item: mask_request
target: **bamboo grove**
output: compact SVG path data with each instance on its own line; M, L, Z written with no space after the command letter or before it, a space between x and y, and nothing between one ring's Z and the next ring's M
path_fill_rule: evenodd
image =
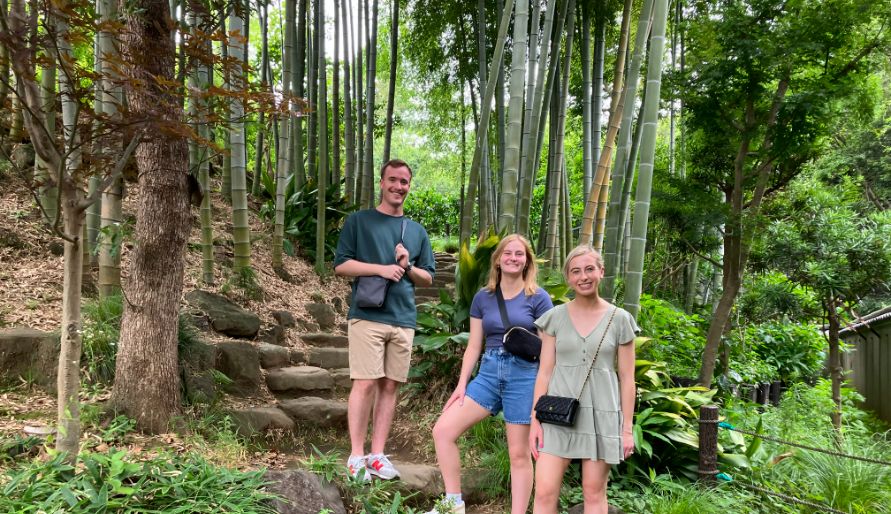
M312 194L314 243L298 250L312 253L318 274L326 274L327 201L373 207L377 167L396 153L392 141L400 110L396 93L406 69L449 91L445 117L459 120L462 142L456 151L472 150L469 170L463 157L460 177L460 241L468 242L490 231L537 234L536 250L553 268L576 243L593 243L605 256L604 296L613 300L621 283L625 308L636 314L642 290L650 205L661 117L668 118L668 166L672 177L686 177L688 163L704 160L705 146L725 150L724 173L713 180L728 216L721 234L725 260L714 267L723 287L703 360L702 383L710 383L717 346L739 289L757 216L763 199L795 176L828 129L817 121L837 114L829 108L802 113L801 95L818 94L828 106L853 94L847 84L885 42L880 22L887 2L846 1L826 10L817 2L694 2L659 0L478 0L394 0L170 1L2 0L0 94L10 109L0 145L12 164L17 144L28 140L34 149L33 190L48 225L67 242L63 348L75 362L78 356L79 293L91 264L99 267L97 291L106 296L121 290L120 247L130 228L122 213L122 198L135 181L141 195L164 200L145 170L186 167L188 178L170 187L190 188L199 207L202 281L211 286L220 276L214 250L220 240L232 239L232 275L249 278L257 235L248 214L265 203L273 268L282 269L283 256L310 227L286 224L287 209ZM566 125L580 123L583 215L573 216ZM169 42L169 63L137 46L145 12L156 15L152 34ZM162 230L178 256L188 236L183 205ZM225 198L230 234L214 233L212 208L218 195ZM59 418L76 419L76 376L69 377ZM831 26L833 17L851 22L837 37L802 36L810 26ZM535 186L544 186L539 226L531 227ZM153 237L137 218L137 240ZM166 286L178 299L182 277ZM673 80L667 94L661 85L666 70ZM170 164L183 144L184 161Z

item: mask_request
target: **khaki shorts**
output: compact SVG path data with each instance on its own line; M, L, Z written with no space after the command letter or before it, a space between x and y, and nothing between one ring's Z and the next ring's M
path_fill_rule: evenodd
M396 326L360 319L350 319L348 327L350 374L350 379L376 379L384 377L400 382L407 382L414 334L414 329Z

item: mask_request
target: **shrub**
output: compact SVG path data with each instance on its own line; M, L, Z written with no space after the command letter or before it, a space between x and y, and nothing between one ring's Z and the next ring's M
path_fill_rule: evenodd
M460 206L460 200L456 194L443 194L433 190L415 190L405 200L404 208L406 216L421 224L431 236L456 236L460 230L460 221L461 217Z
M108 385L113 382L117 347L120 335L120 327L123 311L123 304L121 295L114 295L85 302L83 309L83 325L81 365L84 383L100 385Z
M698 376L701 360L701 354L705 345L705 333L703 329L706 323L699 315L687 315L667 301L654 298L648 295L642 295L640 303L641 308L637 320L643 334L654 340L642 348L640 358L653 361L661 361L665 363L670 373L677 376L690 377Z
M198 455L162 454L143 462L132 460L126 452L113 449L105 453L84 452L79 457L77 466L67 463L63 454L56 454L49 460L34 459L9 468L0 478L3 494L0 494L0 511L22 513L56 512L137 513L152 512L227 513L270 513L274 512L265 502L273 496L262 491L262 471L244 472L215 467Z

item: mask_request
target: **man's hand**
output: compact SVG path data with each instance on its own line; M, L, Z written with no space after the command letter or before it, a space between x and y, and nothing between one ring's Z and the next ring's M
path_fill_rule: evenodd
M403 268L407 267L409 263L409 253L407 249L401 244L403 243L398 243L395 248L395 258L398 265Z
M402 279L402 278L405 273L405 269L401 266L397 264L392 264L390 265L381 265L379 269L378 275L384 278L392 281L397 282Z

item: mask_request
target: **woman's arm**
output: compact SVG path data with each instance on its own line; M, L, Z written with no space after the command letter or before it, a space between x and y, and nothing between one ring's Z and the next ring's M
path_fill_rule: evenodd
M635 345L633 341L620 345L618 351L618 376L620 384L620 406L623 418L623 432L622 436L624 457L627 458L634 450L633 431L633 418L635 407L636 390L635 379Z
M542 340L542 345L539 363L539 368L533 392L533 409L531 414L530 431L530 447L533 457L538 458L538 450L543 444L543 432L541 426L536 417L534 407L540 397L547 392L555 364L556 358L556 340L555 336L539 331L539 335Z
M443 411L449 408L454 402L458 401L459 405L463 404L464 394L471 375L483 349L483 335L482 320L479 318L470 317L470 333L467 347L463 355L462 364L457 386L445 405Z

